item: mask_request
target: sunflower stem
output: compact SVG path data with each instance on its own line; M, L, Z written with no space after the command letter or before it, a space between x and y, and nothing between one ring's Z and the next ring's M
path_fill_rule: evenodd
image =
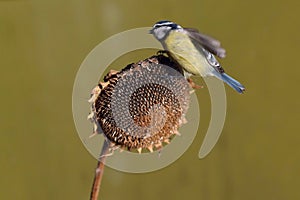
M102 180L103 173L104 173L105 162L106 156L104 156L108 153L109 149L109 141L104 140L104 141L101 152L100 156L98 160L97 166L95 172L95 174L93 182L92 189L90 195L90 200L97 200L98 198L99 193Z

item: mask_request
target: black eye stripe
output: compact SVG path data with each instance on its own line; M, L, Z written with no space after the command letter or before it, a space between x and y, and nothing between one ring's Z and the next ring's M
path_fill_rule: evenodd
M171 29L175 29L182 28L180 26L170 21L159 21L161 22L157 22L154 26L154 28L159 28L164 26L167 27L171 27Z

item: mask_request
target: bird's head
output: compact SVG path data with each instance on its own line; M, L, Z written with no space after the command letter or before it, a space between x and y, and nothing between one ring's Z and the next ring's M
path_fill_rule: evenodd
M153 28L148 32L152 34L156 37L154 38L156 38L160 41L164 40L166 38L170 31L174 30L178 30L183 28L179 25L173 22L164 20L162 21L160 21L154 24Z

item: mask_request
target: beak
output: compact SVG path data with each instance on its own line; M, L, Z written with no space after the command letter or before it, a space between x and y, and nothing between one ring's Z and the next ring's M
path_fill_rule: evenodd
M153 34L153 29L150 29L152 30L149 30L148 34L149 32L149 34Z

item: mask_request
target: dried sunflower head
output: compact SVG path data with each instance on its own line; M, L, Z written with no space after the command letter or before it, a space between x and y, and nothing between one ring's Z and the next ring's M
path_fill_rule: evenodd
M173 62L170 58L163 55L157 55L134 64L129 65L120 71L111 70L104 78L105 82L101 82L93 89L90 101L92 104L90 117L94 123L95 131L101 127L105 136L110 142L111 146L115 146L131 150L136 149L139 153L143 149L147 149L151 152L162 147L164 143L169 143L171 138L178 133L178 129L185 121L185 115L187 111L189 102L190 86L182 74L181 68L178 64Z

